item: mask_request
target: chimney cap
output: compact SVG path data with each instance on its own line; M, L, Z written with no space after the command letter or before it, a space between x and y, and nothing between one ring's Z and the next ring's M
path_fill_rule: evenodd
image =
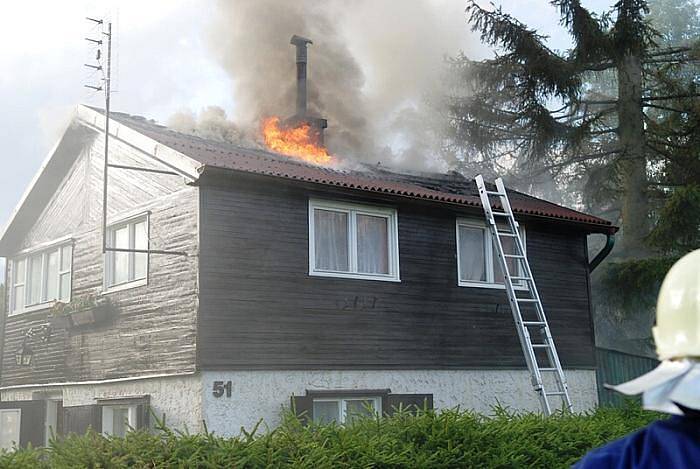
M305 46L308 44L313 44L313 42L309 39L299 36L295 34L291 37L290 44L292 44L298 46Z

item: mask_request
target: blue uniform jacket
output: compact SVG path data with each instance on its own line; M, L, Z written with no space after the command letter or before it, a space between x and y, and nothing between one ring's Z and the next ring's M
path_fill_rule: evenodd
M670 419L657 421L633 434L591 451L580 461L573 466L577 469L660 468L700 468L700 419L696 418L674 416Z

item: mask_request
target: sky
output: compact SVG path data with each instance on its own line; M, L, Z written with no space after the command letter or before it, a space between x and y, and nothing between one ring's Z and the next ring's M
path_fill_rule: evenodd
M94 51L84 38L99 35L94 25L85 20L86 16L111 18L114 25L114 79L112 101L113 110L142 115L165 123L174 112L185 110L197 111L209 105L219 105L231 115L236 114L236 99L232 76L221 67L220 60L212 51L210 27L220 7L216 0L125 0L119 1L93 0L39 1L25 0L4 4L0 21L0 156L3 169L0 173L0 227L5 225L29 183L69 120L71 111L80 103L103 106L103 96L83 86L98 83L98 76L84 67L84 63L92 62ZM550 46L564 50L569 44L567 34L559 27L557 13L547 0L505 0L500 3L506 11L550 37ZM483 56L488 53L469 30L463 10L464 0L429 0L447 26L461 28L451 49L443 52L450 56L462 50L472 57ZM609 0L588 0L585 4L599 10L613 2ZM400 12L380 9L392 21L401 21ZM372 70L366 70L367 76L371 86Z

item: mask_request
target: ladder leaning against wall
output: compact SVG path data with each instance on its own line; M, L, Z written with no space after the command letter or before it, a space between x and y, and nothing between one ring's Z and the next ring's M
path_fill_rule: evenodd
M518 223L513 214L502 179L495 179L496 191L487 190L483 177L479 174L475 179L486 218L487 224L504 278L504 284L519 338L534 389L538 395L544 414L549 415L555 410L563 408L571 412L572 406L565 375L563 371L534 279L527 258ZM512 241L513 252L504 252L504 240ZM492 199L500 207L497 211L492 208ZM543 380L543 376L551 375L552 379ZM549 389L553 383L555 389Z

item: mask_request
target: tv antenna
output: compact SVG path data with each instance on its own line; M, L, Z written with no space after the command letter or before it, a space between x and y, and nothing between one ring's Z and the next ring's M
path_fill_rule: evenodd
M107 202L108 175L109 159L108 160L109 140L110 105L111 83L111 61L112 39L112 25L111 21L106 23L103 19L97 19L86 16L86 20L92 22L101 27L102 31L98 39L88 37L84 38L95 47L96 51L95 58L96 64L83 64L88 68L102 72L102 77L101 84L96 85L86 84L85 87L98 91L104 90L105 107L104 142L103 192L102 228L102 246L103 254L107 252ZM103 64L102 50L105 44L107 53L106 62L106 70Z
M95 24L101 30L97 38L93 37L84 38L95 50L94 63L85 63L84 66L90 69L101 73L101 79L99 83L85 84L84 86L97 92L104 91L104 155L103 178L102 223L102 253L115 252L173 255L188 256L186 252L147 249L138 249L118 248L109 245L107 217L109 169L129 170L177 176L182 176L179 173L161 169L115 164L109 162L110 122L111 76L112 46L112 22L97 18L86 17L87 21ZM104 49L106 49L106 61L104 57Z

